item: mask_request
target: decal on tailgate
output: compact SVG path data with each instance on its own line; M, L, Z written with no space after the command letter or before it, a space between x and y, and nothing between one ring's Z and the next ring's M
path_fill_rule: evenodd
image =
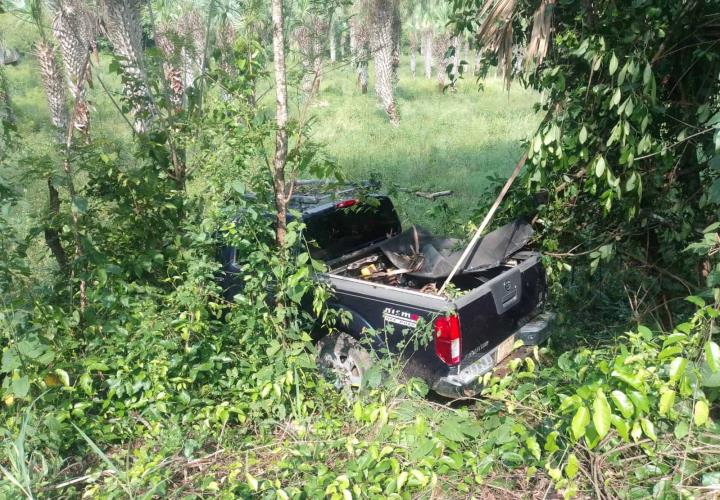
M383 318L385 323L392 323L411 328L416 328L419 317L420 315L388 307L383 310Z

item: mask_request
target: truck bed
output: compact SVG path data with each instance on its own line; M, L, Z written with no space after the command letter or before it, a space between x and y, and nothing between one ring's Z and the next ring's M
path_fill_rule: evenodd
M372 278L364 278L353 269L348 269L353 263L377 254L379 248L371 247L365 251L350 255L332 264L331 271L324 276L334 291L333 306L349 311L354 316L350 328L356 336L370 334L373 347L377 349L387 349L406 358L406 375L421 377L432 385L438 379L462 371L467 365L497 348L542 308L545 298L545 274L541 265L539 252L521 251L514 253L499 266L482 272L462 275L454 279L454 293L442 296L429 290L431 285L438 290L440 284L431 280L406 279L394 285ZM436 356L432 338L427 345L403 350L404 340L411 336L421 321L429 322L448 313L458 314L462 332L461 348L462 360L459 365L449 367ZM377 325L392 326L393 334L376 335Z

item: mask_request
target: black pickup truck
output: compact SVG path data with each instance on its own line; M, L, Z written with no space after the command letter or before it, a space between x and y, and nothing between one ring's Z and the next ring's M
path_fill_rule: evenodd
M358 386L373 360L368 350L401 356L404 376L423 378L436 393L451 398L475 395L481 388L479 379L505 358L519 339L526 345L535 345L547 339L550 314L543 312L546 300L546 279L539 254L526 248L533 231L527 224L516 222L500 228L484 236L442 294L438 291L462 253L461 243L453 239L436 237L414 226L403 232L398 215L390 198L382 194L357 195L355 188L293 196L292 206L301 214L306 227L304 235L313 257L326 263L328 270L315 278L329 285L334 294L329 306L344 312L349 322L336 325L341 333L318 333L318 361L322 370L332 373L341 385ZM224 271L223 286L231 296L240 290L234 275L239 271L235 249L225 247L220 253ZM426 331L426 342L418 342L412 336Z

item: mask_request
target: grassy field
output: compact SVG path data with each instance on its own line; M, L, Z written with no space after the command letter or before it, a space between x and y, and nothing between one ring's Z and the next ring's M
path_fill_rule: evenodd
M396 184L402 187L427 191L454 190L455 196L446 199L450 209L464 220L476 205L486 186L488 176L509 174L521 153L521 141L534 132L538 119L532 108L537 95L518 86L505 90L501 81L493 77L484 81L484 91L479 91L475 79L471 77L459 82L457 92L440 94L435 79L429 80L420 75L413 79L407 61L403 60L397 93L402 125L396 129L390 125L374 94L372 73L369 93L362 96L355 84L354 75L347 66L328 71L312 113L316 117L314 136L324 143L343 171L351 178L364 179L375 173L387 185ZM435 226L439 223L427 213L433 209L433 202L413 197L403 197L401 210L405 219Z

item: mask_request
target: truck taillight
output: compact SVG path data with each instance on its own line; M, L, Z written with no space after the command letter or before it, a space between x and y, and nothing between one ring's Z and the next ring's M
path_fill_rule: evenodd
M435 337L435 351L437 356L446 364L450 366L456 365L460 362L461 354L461 339L460 324L457 315L437 318L434 323Z
M340 209L345 208L347 208L355 205L360 201L356 199L348 199L340 202L336 203L336 208Z

